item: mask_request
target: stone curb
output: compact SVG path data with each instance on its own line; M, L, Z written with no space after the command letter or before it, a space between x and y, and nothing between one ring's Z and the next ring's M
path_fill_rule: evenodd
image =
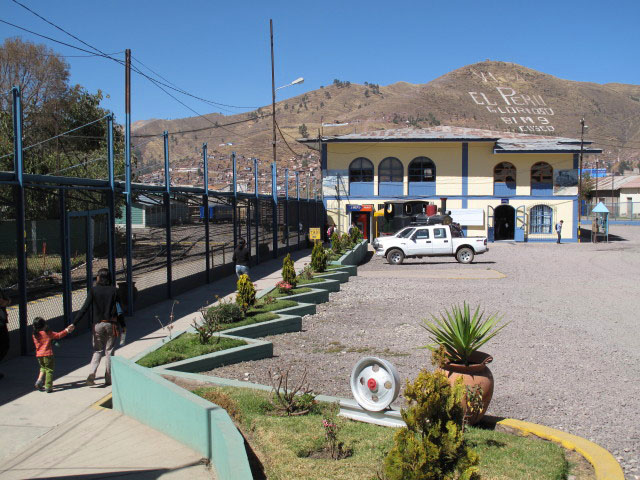
M549 440L562 445L566 449L573 450L582 455L585 459L591 463L595 471L596 480L624 480L624 474L622 469L611 453L602 447L592 442L581 437L552 428L524 421L513 419L505 419L498 422L498 424L515 429L526 434L532 434L544 439Z

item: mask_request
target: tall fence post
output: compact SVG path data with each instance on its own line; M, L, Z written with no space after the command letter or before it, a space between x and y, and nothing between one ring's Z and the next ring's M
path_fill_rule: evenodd
M171 227L171 213L170 190L169 150L168 141L168 131L163 131L164 149L164 160L165 186L164 199L165 215L166 237L166 261L167 295L168 298L172 298L172 250Z
M115 286L116 280L116 259L115 224L115 191L114 168L114 154L113 131L113 114L107 116L107 142L108 164L108 178L109 182L108 201L109 214L108 223L108 243L109 269L112 275L112 279Z
M125 53L125 183L126 223L125 235L126 239L126 245L127 267L126 273L127 299L127 312L130 317L134 312L134 295L132 253L133 253L132 236L132 197L131 178L132 174L131 163L131 90L130 86L131 72L131 50L126 48Z
M296 225L297 235L297 249L300 250L300 229L301 231L300 225L302 224L300 214L301 216L300 199L300 193L299 176L299 172L297 170L295 173L296 183L296 187L297 209L297 213L298 225Z
M237 165L236 152L232 152L232 180L233 182L232 187L233 197L232 201L233 209L233 241L234 249L237 247L238 243L239 222L237 214Z
M273 250L272 255L274 259L278 257L278 210L277 187L277 167L275 162L273 162L271 167L272 179L272 233L272 240Z
M12 91L13 97L13 124L14 146L14 171L17 184L14 190L16 205L16 248L18 275L20 347L21 355L27 355L27 269L26 246L25 215L25 200L23 176L22 116L21 93L19 87L13 87Z
M286 248L288 253L290 250L289 231L290 233L289 224L289 196L288 192L289 176L289 172L288 168L285 168L285 197L284 220L284 237L286 241Z
M314 178L313 186L314 190L314 219L315 227L319 227L318 220L318 215L317 206L318 208L317 201L317 180L318 179Z
M206 282L210 284L210 270L211 268L209 252L210 254L210 237L209 218L208 169L208 148L207 143L203 143L202 149L203 151L203 212L205 231L205 258L206 278Z
M69 231L67 223L66 204L66 190L62 187L59 192L60 226L60 246L61 266L62 288L62 297L64 324L69 325L72 320L71 288L69 248L70 238L68 233Z
M256 244L256 264L260 263L259 240L259 233L260 211L259 189L258 180L258 159L254 157L254 178L256 206L255 209L254 216Z

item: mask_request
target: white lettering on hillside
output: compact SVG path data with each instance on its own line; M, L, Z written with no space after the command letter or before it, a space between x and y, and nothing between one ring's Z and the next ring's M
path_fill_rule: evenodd
M503 84L509 82L521 83L526 82L517 72L507 78L500 75L495 75L491 72L477 72L471 69L473 76L485 84L494 82L502 85L495 86L495 91L486 93L481 91L472 91L468 92L475 105L483 107L490 113L495 114L507 125L523 133L551 132L556 131L549 118L555 115L554 110L548 106L541 94L526 94L520 93L514 88Z

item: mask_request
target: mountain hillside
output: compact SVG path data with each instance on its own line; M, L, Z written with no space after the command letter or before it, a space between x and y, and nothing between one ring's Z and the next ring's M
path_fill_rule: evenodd
M640 85L600 84L565 80L512 63L487 61L463 67L424 84L400 82L385 86L368 83L360 85L343 80L277 103L277 120L282 134L277 136L278 168L305 171L319 179L318 153L294 141L302 136L333 135L410 126L425 127L439 124L580 138L580 119L584 117L588 128L585 137L604 150L601 160L615 168L615 163L625 160L635 167L640 157ZM261 190L269 191L269 164L272 160L271 105L252 112L234 115L212 114L175 120L152 120L135 122L133 144L139 157L140 176L147 181L158 179L163 163L163 138L145 137L166 131L190 131L170 136L172 175L176 183L201 183L201 145L207 141L210 158L210 184L212 188L226 188L231 182L230 155L233 150L238 153L239 183L251 183L252 156L260 159ZM347 125L322 127L322 123Z

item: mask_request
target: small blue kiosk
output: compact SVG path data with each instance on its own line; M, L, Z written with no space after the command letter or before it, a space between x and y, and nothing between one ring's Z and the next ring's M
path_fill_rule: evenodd
M592 211L594 216L592 220L592 241L596 243L599 241L598 236L603 235L606 242L608 243L608 228L609 226L608 221L609 211L605 205L600 201Z

